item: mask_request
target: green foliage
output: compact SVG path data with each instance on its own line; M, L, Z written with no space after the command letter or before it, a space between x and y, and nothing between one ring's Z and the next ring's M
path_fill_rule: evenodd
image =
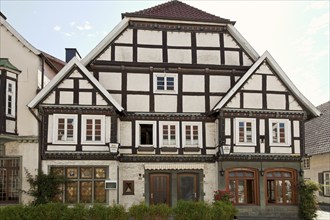
M172 212L172 210L168 205L164 204L160 204L156 205L152 205L149 207L150 211L150 217L151 219L164 220L168 219Z
M317 201L315 193L319 190L319 186L318 184L314 182L309 180L304 180L306 181L301 181L299 184L299 214L302 219L309 220L315 219L317 216L316 211L317 213L318 207Z
M129 209L129 216L134 218L136 220L144 220L149 218L150 214L149 211L150 213L149 207L144 203L139 203L141 204L131 206Z
M30 185L30 189L27 191L22 191L34 197L34 201L32 203L33 205L44 204L48 203L53 201L54 197L60 193L60 189L59 186L64 183L64 178L61 176L59 176L54 173L50 172L49 174L44 174L40 169L37 174L34 178L31 173L30 174L26 168L25 171L27 179L27 180Z
M232 205L232 203L228 201L215 201L212 206L212 211L213 219L220 219L227 220L234 219L234 216L238 213L238 209Z
M204 202L200 202L178 201L176 208L171 208L165 204L154 205L148 206L143 203L131 206L128 213L126 213L125 208L120 205L115 205L109 206L98 204L89 207L82 204L77 204L73 207L58 203L52 203L36 205L24 206L20 205L14 206L0 207L0 219L3 220L54 220L132 220L166 220L172 217L176 220L232 220L237 211L230 202L217 201L212 204Z

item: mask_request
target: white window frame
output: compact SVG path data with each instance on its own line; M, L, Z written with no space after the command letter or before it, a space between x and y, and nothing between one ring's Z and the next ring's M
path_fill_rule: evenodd
M172 122L164 121L160 121L159 124L159 147L175 147L179 148L180 139L179 134L179 122ZM168 144L164 145L163 142L163 127L164 125L169 126L175 126L175 144ZM170 138L170 135L169 136Z
M236 118L235 121L235 132L234 130L235 143L236 145L245 146L249 146L256 145L256 119L254 118ZM244 124L245 133L244 134L246 140L246 123L250 122L252 126L251 129L252 141L250 142L245 142L247 141L241 142L240 143L239 136L239 123L241 122L245 123Z
M154 93L160 93L177 94L178 92L178 79L177 74L167 73L154 73L153 78L153 85ZM158 90L157 87L157 78L159 77L164 77L166 79L168 77L173 77L174 79L174 90L167 90L167 86L165 82L164 89L165 90Z
M291 124L289 119L269 119L269 142L270 146L290 146L291 144ZM275 123L284 123L285 135L285 142L283 143L274 143L273 140L273 133L272 124Z
M187 147L187 148L191 147L195 147L202 148L202 122L182 122L182 137L183 147ZM198 143L197 145L191 144L187 145L186 142L186 128L187 124L189 126L198 126Z
M136 148L141 147L156 147L157 137L156 131L157 131L156 125L157 127L157 122L155 121L136 121L135 126L135 142ZM151 145L141 144L140 131L140 125L141 125L144 124L153 125L153 136L152 141L153 139L153 144Z
M84 144L105 144L105 116L103 115L82 115L82 125L81 130L82 134L81 139L82 137L81 143ZM86 128L87 120L89 120L89 119L93 120L93 140L87 140ZM101 140L97 141L95 139L95 120L101 120Z
M323 173L323 195L326 196L330 196L330 171L327 171ZM329 176L328 177L328 178L325 177Z
M307 157L303 158L303 167L305 170L310 169L310 157Z
M53 143L56 144L77 144L77 133L78 119L77 115L71 114L54 114L53 119ZM58 120L63 118L67 123L67 119L72 119L74 120L73 133L73 140L58 140ZM66 137L66 126L65 129L65 134L64 134Z
M7 79L6 88L6 116L11 117L15 117L16 115L16 82L12 80ZM9 113L9 106L8 108L9 97L11 97L11 105L12 103L11 109L11 113ZM11 88L12 91L7 90L9 89L9 84L11 87Z

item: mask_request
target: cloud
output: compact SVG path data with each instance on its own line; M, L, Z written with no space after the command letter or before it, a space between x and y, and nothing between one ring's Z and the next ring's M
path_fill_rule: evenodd
M84 21L86 22L82 25L78 25L76 26L78 30L82 31L87 30L93 29L92 28L91 24L87 21Z
M57 25L53 27L53 30L56 31L60 31L61 29L62 28L58 25Z
M73 26L76 24L73 20L71 23L70 21L70 25Z

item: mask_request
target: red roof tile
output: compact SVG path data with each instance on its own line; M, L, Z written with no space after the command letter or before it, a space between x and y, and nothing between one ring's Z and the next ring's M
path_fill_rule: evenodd
M131 17L154 18L163 19L176 20L200 21L206 22L227 23L235 24L235 22L228 19L225 19L208 13L184 3L176 0L174 0L146 9L134 12L127 13L122 13L122 17Z

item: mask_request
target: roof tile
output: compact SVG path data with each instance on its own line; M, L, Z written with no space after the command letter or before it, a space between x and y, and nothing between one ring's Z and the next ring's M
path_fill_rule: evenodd
M181 20L198 21L211 22L222 23L229 24L227 23L235 24L235 22L228 19L225 19L208 13L184 3L176 0L174 0L161 4L160 4L150 8L134 12L127 12L122 14L122 17L135 17L150 18L154 18L174 20Z

